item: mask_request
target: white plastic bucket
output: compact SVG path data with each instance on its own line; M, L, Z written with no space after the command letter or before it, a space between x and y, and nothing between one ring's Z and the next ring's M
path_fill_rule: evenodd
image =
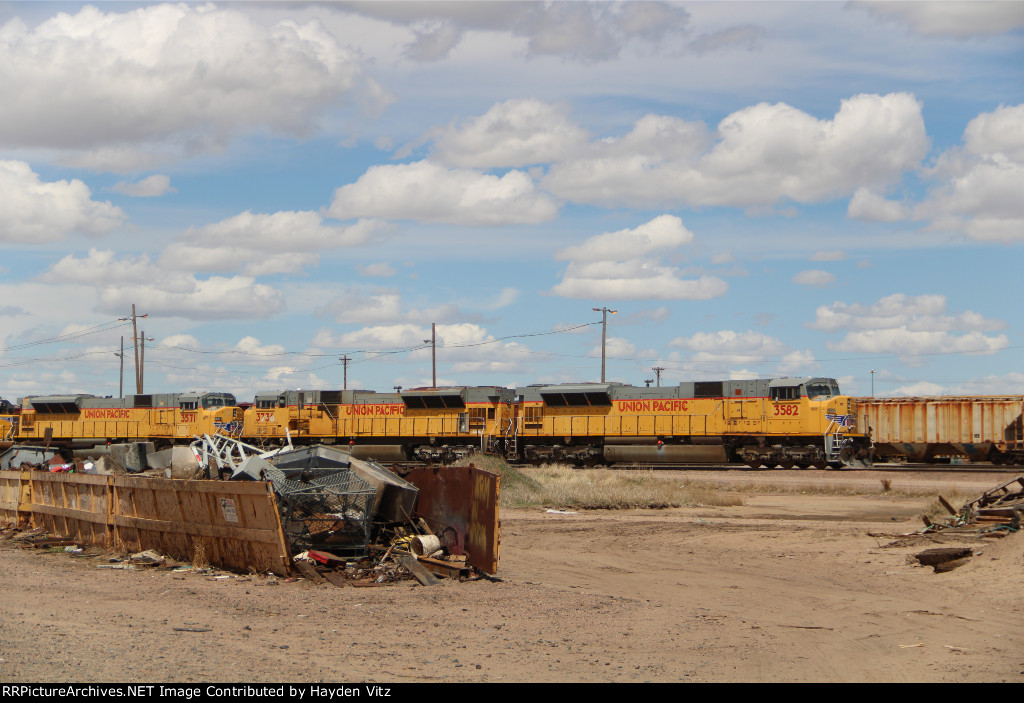
M434 535L421 535L413 537L410 541L410 548L413 554L420 556L428 556L439 550L441 546L439 538Z

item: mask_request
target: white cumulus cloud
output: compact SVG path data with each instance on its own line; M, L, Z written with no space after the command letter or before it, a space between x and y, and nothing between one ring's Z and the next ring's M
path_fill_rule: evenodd
M571 154L586 142L587 133L568 119L565 107L547 104L535 99L518 99L496 104L484 114L458 126L452 125L438 132L434 138L432 158L449 165L465 168L517 167L559 160Z
M832 120L821 120L784 103L762 103L739 110L721 121L712 139L702 125L671 118L648 116L638 122L633 132L620 140L607 139L591 145L591 155L554 164L541 185L564 199L587 203L641 206L675 205L752 207L769 205L786 200L802 203L820 202L852 193L861 187L879 187L898 181L904 172L917 167L929 148L919 102L909 93L894 93L886 95L859 94L844 100Z
M114 252L91 249L86 257L80 258L72 254L66 255L51 267L49 273L65 283L96 287L99 301L97 310L121 315L135 303L138 309L154 316L177 317L199 320L256 319L269 317L285 309L282 293L270 286L256 283L253 278L244 276L213 276L203 279L153 263L147 255L118 257Z
M318 263L318 250L363 244L391 228L387 223L364 219L348 226L327 225L320 214L308 211L265 213L254 213L247 211L216 223L190 228L168 246L160 258L162 263L174 269L212 272L239 271L249 276L299 272Z
M550 292L561 297L612 300L662 299L708 299L724 295L729 286L722 280L708 275L693 279L682 278L679 269L661 263L661 256L692 242L693 236L676 216L662 215L635 228L597 235L578 245L561 250L555 257L569 262L561 282L554 286Z
M762 369L770 365L777 374L808 375L819 367L812 353L808 350L793 350L780 339L755 331L738 332L731 330L720 330L715 332L699 332L689 337L678 337L671 342L668 346L693 352L688 364L696 369L707 368L707 363L716 362L732 365L760 365ZM751 370L733 370L731 378L749 378L766 372Z
M121 149L121 167L137 166L140 156L132 148L143 143L162 151L188 151L211 145L223 145L229 136L243 129L268 128L296 135L308 134L321 112L350 89L359 73L358 61L317 20L301 24L288 19L262 27L246 12L213 4L157 4L108 13L89 5L72 14L61 12L31 28L22 19L12 19L0 28L0 93L18 98L6 101L0 113L0 145L10 147L45 147L93 153L110 166L111 149Z
M623 260L650 255L656 252L668 251L693 242L693 234L683 224L680 218L670 215L662 215L633 229L626 229L594 236L588 239L581 245L565 248L556 254L556 258L564 260L586 261Z
M108 202L100 202L92 199L90 189L80 179L45 182L23 161L0 160L0 242L49 242L63 240L73 233L100 235L119 227L127 220L126 214L119 208Z
M408 164L373 166L355 182L337 189L328 213L338 219L373 218L467 225L535 224L555 218L558 206L553 198L538 191L529 175L513 169L501 177L473 170L450 169L427 160Z
M828 332L846 332L842 340L826 343L829 349L856 352L900 355L906 363L919 363L920 357L934 353L964 352L989 353L1007 346L1008 338L1003 334L991 336L986 333L1006 328L1004 321L988 319L972 311L950 314L947 310L947 301L944 295L908 296L904 294L894 294L882 298L870 305L838 302L817 308L815 320L807 327Z
M965 128L962 146L952 148L941 154L932 166L922 170L922 177L933 184L926 198L913 205L906 205L885 199L870 188L859 189L849 203L848 216L860 219L882 221L908 220L927 223L927 229L958 232L976 240L1008 243L1024 240L1024 199L1019 196L1024 190L1024 105L1002 106L991 112L978 115Z

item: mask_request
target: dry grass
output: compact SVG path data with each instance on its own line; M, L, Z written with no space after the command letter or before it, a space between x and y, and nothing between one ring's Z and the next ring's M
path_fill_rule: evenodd
M475 462L479 467L501 474L501 505L508 507L537 507L587 509L628 509L742 505L744 501L731 490L709 486L693 487L682 485L679 480L659 477L652 471L627 471L604 469L579 469L564 465L546 465L538 467L513 467L498 459L487 457Z
M892 480L884 479L870 486L840 484L826 480L813 484L803 483L799 487L785 483L739 482L724 486L715 481L669 478L649 470L578 469L568 465L511 466L497 456L478 457L473 460L477 466L502 475L500 505L508 507L536 507L582 509L613 509L730 506L743 505L743 494L790 494L842 496L883 495L898 498L932 498L926 513L934 519L946 518L948 513L939 502L933 489L894 486ZM954 489L943 497L956 508L973 498Z
M209 566L209 558L208 539L201 538L194 544L192 562L192 566L197 569L203 569Z
M934 521L943 521L953 516L950 513L937 497L931 501L925 511L925 515L930 519ZM970 496L957 492L951 492L947 493L943 493L943 498L955 509L959 509L968 502L978 497L976 495Z

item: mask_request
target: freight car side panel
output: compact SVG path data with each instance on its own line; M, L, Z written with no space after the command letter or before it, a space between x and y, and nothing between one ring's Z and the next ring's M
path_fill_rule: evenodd
M869 427L879 456L904 456L912 460L925 460L947 456L966 456L983 460L991 455L1022 449L1020 431L1024 396L934 397L904 398L858 398L860 421L865 429Z

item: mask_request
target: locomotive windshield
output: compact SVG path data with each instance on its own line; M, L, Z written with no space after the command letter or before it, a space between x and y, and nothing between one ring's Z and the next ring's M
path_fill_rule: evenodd
M234 396L230 394L209 394L202 397L202 405L203 409L208 409L224 407L230 407L235 405L236 401Z
M806 384L806 391L807 397L811 400L825 400L838 394L838 387L834 380L826 379L820 379Z

